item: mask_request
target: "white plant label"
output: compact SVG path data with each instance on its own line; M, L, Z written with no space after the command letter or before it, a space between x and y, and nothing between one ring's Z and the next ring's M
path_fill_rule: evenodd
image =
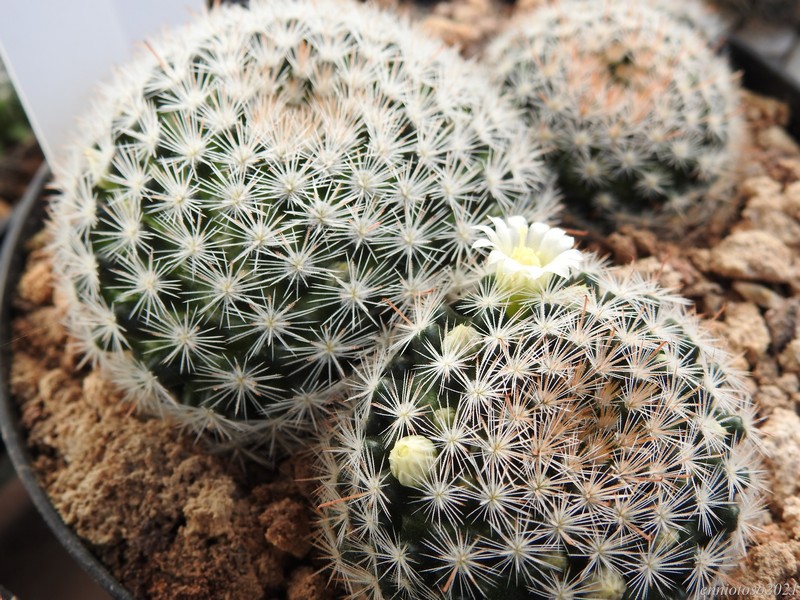
M190 21L192 16L204 10L204 0L72 0L66 1L42 0L0 0L0 55L10 75L48 162L56 164L77 124L77 118L86 111L96 85L110 77L113 67L124 63L148 40L158 35L165 27L179 25Z

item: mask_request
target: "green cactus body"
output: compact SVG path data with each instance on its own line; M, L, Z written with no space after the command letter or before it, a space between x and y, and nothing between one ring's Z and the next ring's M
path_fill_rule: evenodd
M715 348L679 299L634 275L622 276L590 258L584 268L569 278L554 278L510 314L508 296L492 275L484 278L477 292L449 303L432 296L410 313L393 357L383 353L362 373L361 402L351 413L338 415L322 454L322 545L354 598L644 599L696 598L739 558L759 512L759 442L753 428L753 411L742 377L731 367L729 357Z
M167 414L193 431L212 431L236 445L269 444L265 457L292 447L317 426L341 384L365 350L380 342L387 324L420 294L434 286L474 241L473 225L488 214L509 211L551 211L553 195L545 171L511 107L497 98L478 68L385 13L349 2L293 0L215 9L188 28L153 46L152 52L120 74L86 124L85 138L56 178L60 190L50 218L57 275L70 302L69 325L83 347L143 409Z
M533 12L499 37L487 50L487 60L509 97L526 112L529 124L544 143L547 161L557 171L567 206L584 214L600 215L613 222L638 221L666 230L684 230L686 222L695 223L707 217L728 189L741 138L738 87L725 59L714 55L706 38L713 33L676 18L674 12L646 2L600 2L593 0L562 0Z

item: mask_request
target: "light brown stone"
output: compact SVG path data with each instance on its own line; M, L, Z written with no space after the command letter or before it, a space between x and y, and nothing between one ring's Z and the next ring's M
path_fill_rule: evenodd
M772 501L779 507L783 507L784 501L800 492L800 431L800 417L792 410L777 408L762 426L763 442L770 467Z
M783 301L783 297L769 288L763 285L751 282L741 281L733 281L732 288L745 300L755 304L762 308L770 308L777 305Z
M755 364L766 352L771 340L768 328L757 306L750 303L730 303L727 308L725 315L725 322L726 326L725 334L730 343L732 351L736 353L743 353L751 365Z
M800 148L791 136L782 127L776 126L772 126L758 133L758 141L762 146L776 149L789 154L796 154L800 152Z
M709 265L711 272L727 278L778 283L790 282L795 275L796 271L791 250L781 241L766 231L755 230L751 231L739 231L732 234L711 250Z

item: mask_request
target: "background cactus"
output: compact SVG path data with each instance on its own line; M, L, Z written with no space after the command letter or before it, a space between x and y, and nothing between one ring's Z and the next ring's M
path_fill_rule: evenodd
M60 193L53 206L50 227L54 240L56 270L70 302L69 325L90 357L105 367L140 407L169 414L195 431L211 430L241 446L260 439L285 450L313 429L358 357L381 337L384 326L419 294L432 287L473 242L473 225L491 212L550 210L553 197L543 169L512 108L499 99L477 68L387 14L348 2L294 0L287 2L252 2L249 10L237 7L218 8L189 28L154 46L152 53L122 72L86 124L87 134L57 178Z
M748 392L726 354L715 348L679 299L634 274L622 275L591 258L571 278L554 277L542 287L509 296L506 269L484 279L477 291L448 304L434 294L409 313L394 355L379 353L359 384L360 402L351 413L338 414L322 454L322 545L353 597L382 598L602 599L613 600L695 598L737 561L759 515L760 451ZM499 240L510 239L498 228Z
M704 35L659 6L645 2L599 2L595 0L562 0L535 11L498 38L487 51L487 59L509 96L526 111L529 122L544 143L548 162L556 169L569 207L597 212L616 221L639 220L655 215L651 225L670 228L673 215L695 223L714 208L711 198L722 194L735 163L741 128L736 81L724 59L714 56Z

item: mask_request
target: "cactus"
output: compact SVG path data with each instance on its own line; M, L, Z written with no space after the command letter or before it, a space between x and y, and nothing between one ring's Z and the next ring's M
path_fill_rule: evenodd
M744 382L725 353L715 348L681 300L641 277L612 270L590 255L581 261L566 251L564 234L514 218L497 224L480 245L492 248L494 273L486 273L475 291L449 301L438 293L421 300L402 324L393 353L379 352L361 373L354 407L337 415L321 451L321 546L352 597L426 599L446 598L651 600L701 597L707 587L737 562L760 514L760 444L753 425L754 413Z
M261 443L268 446L262 457L288 451L319 424L360 355L381 339L389 323L466 253L475 235L473 225L489 214L515 210L544 215L552 210L554 195L546 172L516 113L484 80L481 70L388 14L349 2L293 0L214 9L189 28L161 42L118 77L86 124L86 135L56 179L60 190L50 220L56 274L70 304L68 324L88 357L105 368L140 408L168 415L195 432L210 431L239 449Z
M487 58L507 94L526 112L530 124L544 143L547 161L555 168L569 208L616 221L648 222L667 231L685 226L685 220L695 223L706 217L725 196L741 139L742 122L738 115L738 86L725 60L714 55L703 35L657 6L642 2L599 2L595 0L563 0L553 5L538 9L500 36L487 50Z

